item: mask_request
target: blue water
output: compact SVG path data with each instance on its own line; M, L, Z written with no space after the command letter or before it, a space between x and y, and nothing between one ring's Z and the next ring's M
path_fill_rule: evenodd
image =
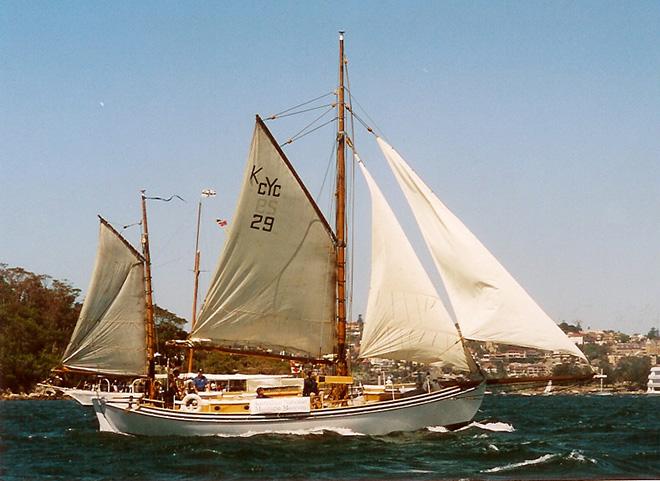
M474 424L457 432L433 429L375 437L332 432L223 438L138 438L98 432L93 409L81 407L72 401L0 401L0 480L127 480L335 479L412 480L463 479L601 479L605 478L648 479L660 478L660 397L634 396L550 396L546 397L487 396Z

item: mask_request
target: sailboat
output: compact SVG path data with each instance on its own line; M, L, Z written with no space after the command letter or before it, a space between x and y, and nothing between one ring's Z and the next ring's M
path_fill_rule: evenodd
M460 374L452 382L426 384L424 388L408 390L385 384L380 390L355 390L346 355L346 149L354 145L346 131L346 111L352 112L345 99L344 36L339 34L339 87L337 91L337 161L335 225L333 230L264 121L257 115L237 208L195 326L186 343L196 349L214 349L237 354L275 357L324 366L330 372L318 376L319 395L303 396L301 391L261 398L250 392L225 394L168 409L146 399L127 408L105 399L94 400L95 409L117 433L152 436L164 435L201 436L345 428L357 433L377 435L441 425L450 429L470 423L481 405L487 381L466 346L466 340L487 341L561 352L586 360L581 352L458 218L454 216L393 147L380 137L375 138L408 202L446 288L455 317L449 313L385 197L356 151L353 156L367 184L371 196L372 242L371 277L360 357L413 361L437 365Z
M52 387L73 398L82 405L92 406L92 399L100 396L113 401L137 400L143 396L143 392L136 392L135 379L148 380L145 384L149 386L150 368L154 354L153 341L153 316L151 306L150 274L145 256L141 254L100 215L99 239L95 265L85 299L76 325L57 371L64 374L71 373L88 376L95 375L99 379L91 387L81 388ZM145 255L148 255L145 198L142 192ZM128 384L125 393L115 387L108 378L126 380Z
M543 393L544 396L549 396L553 394L553 385L552 380L548 380L548 382L545 387Z
M608 396L612 395L612 391L610 390L604 390L604 381L608 376L604 373L602 368L601 368L599 373L594 375L593 378L599 380L599 390L596 394L600 396Z

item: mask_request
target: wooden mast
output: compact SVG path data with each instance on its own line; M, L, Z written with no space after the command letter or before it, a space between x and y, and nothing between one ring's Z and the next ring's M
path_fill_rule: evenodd
M145 318L148 372L148 394L150 398L154 398L155 390L154 382L155 374L154 356L155 354L155 331L153 301L152 294L151 271L151 266L148 235L148 228L146 208L146 201L145 190L141 190L141 196L142 218L142 237L141 241L145 263L145 283L146 305L146 314Z
M200 199L198 204L197 215L196 240L195 247L194 274L194 284L191 323L191 332L194 330L196 323L198 288L200 269L200 255L199 244L200 222L201 216L202 200ZM188 359L187 372L192 372L194 349L191 347L188 351Z
M345 133L344 66L344 31L339 31L339 80L337 106L338 115L337 148L336 161L337 167L336 190L336 234L337 240L336 261L337 297L337 375L348 375L348 368L346 358L346 273L345 269L346 261L346 213L345 206L346 202L345 153L346 142Z

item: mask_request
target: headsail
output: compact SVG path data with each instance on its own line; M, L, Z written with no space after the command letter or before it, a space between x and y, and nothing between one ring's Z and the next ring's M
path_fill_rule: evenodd
M146 375L145 291L143 258L101 217L98 247L94 271L80 315L69 344L65 352L62 363L66 368L118 375Z
M445 285L463 335L469 339L495 342L568 353L585 359L584 355L525 291L496 259L467 228L438 198L393 148L379 137L378 143L407 199Z
M195 328L189 338L206 338L220 346L285 350L312 356L332 353L334 345L335 295L335 261L334 240L331 230L290 164L261 120L257 118L240 197L226 241Z
M459 370L469 371L464 348L457 331L438 294L381 191L363 164L359 163L371 194L372 206L372 257L371 280L363 334L359 357L379 357L424 362L439 362Z

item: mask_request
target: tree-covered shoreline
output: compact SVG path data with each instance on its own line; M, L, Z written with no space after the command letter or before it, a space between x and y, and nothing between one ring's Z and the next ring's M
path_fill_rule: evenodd
M36 383L48 377L50 370L58 364L67 345L80 311L81 305L77 300L80 290L65 281L60 281L49 276L36 274L19 267L9 267L5 264L0 264L0 389L16 392L30 392Z
M52 369L58 367L77 321L82 304L77 300L81 291L66 281L58 280L46 275L33 273L20 267L11 267L0 262L0 393L29 393L34 391L36 385L50 376ZM289 361L230 355L218 352L196 351L192 369L203 368L206 372L227 373L247 373L286 374L290 372ZM583 350L593 366L601 368L608 377L607 384L615 383L635 389L644 389L650 364L649 358L639 357L625 358L615 366L607 363L608 346L585 344ZM164 372L166 364L180 367L182 372L187 369L186 350L167 346L167 340L186 339L185 319L159 306L154 306L156 331L156 350L159 354L158 359L161 363L159 370ZM559 365L553 375L576 374L572 365ZM581 327L563 323L559 326L567 332L579 332ZM654 327L649 334L649 338L659 335Z
M20 267L12 267L0 262L0 393L32 393L39 382L49 378L51 370L58 367L77 321L82 304L77 300L81 291L66 281L58 280L46 275L33 273ZM244 356L235 356L214 352L196 352L194 366L209 372L231 373L236 372L257 372L280 374L289 372L289 363L285 361L265 359L250 360ZM157 305L154 307L156 334L156 350L159 354L158 359L162 364L158 370L164 370L168 359L171 365L183 365L186 351L168 346L167 341L175 339L185 339L188 333L185 329L186 320Z

